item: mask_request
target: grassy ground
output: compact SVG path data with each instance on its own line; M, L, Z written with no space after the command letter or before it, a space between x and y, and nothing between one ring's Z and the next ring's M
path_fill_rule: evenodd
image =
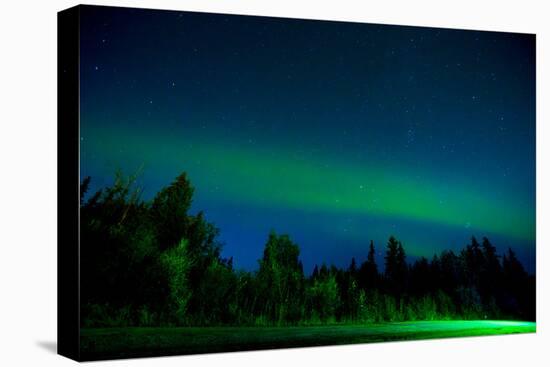
M428 321L359 325L313 326L307 327L212 327L190 328L127 328L81 329L81 347L82 359L87 360L183 354L208 353L247 350L346 344L453 337L491 335L536 332L536 324L529 322L503 321Z

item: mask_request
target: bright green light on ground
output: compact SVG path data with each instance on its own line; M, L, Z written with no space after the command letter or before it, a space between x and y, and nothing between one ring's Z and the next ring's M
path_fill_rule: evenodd
M480 321L491 325L498 326L508 326L527 327L535 327L536 323L532 322L518 321L513 321L493 320L489 320L485 321Z

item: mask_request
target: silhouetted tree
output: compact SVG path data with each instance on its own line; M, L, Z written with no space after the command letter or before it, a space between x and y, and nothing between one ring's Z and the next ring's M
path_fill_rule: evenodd
M410 276L409 283L410 281L410 290L412 294L417 296L426 294L430 291L431 275L430 266L426 258L422 257L415 261L411 267L409 272Z
M482 241L482 246L483 260L480 272L479 286L479 290L485 304L490 305L490 308L486 310L486 313L490 313L492 318L500 316L496 310L496 302L498 302L502 296L501 285L501 280L502 276L501 271L501 265L495 248L485 236Z
M169 186L161 190L153 199L150 212L152 222L155 226L157 242L161 250L174 246L185 236L188 225L188 218L187 214L192 202L192 197L194 189L184 172L175 179Z
M523 319L531 320L535 320L535 281L534 277L529 276L522 265L517 258L513 250L509 248L502 261L503 283L506 285L503 306L504 310L511 313L519 316Z
M310 314L310 318L324 322L335 320L336 310L339 304L339 291L336 279L336 275L328 272L323 276L319 276L307 290L306 296L311 309Z
M312 272L311 279L315 279L319 276L319 272L318 267L319 266L315 265L313 270Z
M283 323L297 321L301 315L301 303L303 300L303 287L304 279L303 274L299 260L299 249L297 245L293 243L287 235L282 235L278 236L274 231L269 236L268 240L265 246L263 257L260 261L260 267L258 275L260 290L264 304L262 307L262 312L268 319L277 323Z
M90 177L83 178L80 190L81 240L81 318L83 326L238 325L276 324L281 325L317 322L371 322L411 320L431 320L441 318L475 318L502 317L535 320L535 276L528 274L511 248L500 258L490 240L484 237L481 247L474 236L457 257L451 250L435 254L430 262L422 256L409 266L403 246L393 235L388 240L385 257L385 271L382 277L378 272L373 240L370 244L366 261L358 268L354 257L347 268L339 268L334 265L315 266L310 277L305 279L299 247L286 235L269 234L257 273L233 269L233 258L222 259L217 227L205 219L205 213L189 214L194 189L184 173L149 201L142 201L140 189L135 185L136 175L126 177L117 171L113 184L88 195Z
M88 176L86 177L85 177L80 186L80 205L84 204L83 203L84 197L88 191L89 189L89 185L92 177Z
M483 254L477 241L475 237L471 237L471 242L466 248L462 250L461 255L462 260L464 269L465 279L468 286L473 287L479 287L479 280L483 262Z
M459 257L451 250L444 250L439 257L439 274L432 274L432 280L436 281L435 287L432 288L432 292L440 289L448 294L452 294L456 289L461 281L461 266Z
M407 272L406 255L401 243L392 236L391 236L388 241L385 259L385 278L389 293L393 295L399 303L399 301L406 287L407 281Z
M375 258L375 250L373 241L371 240L370 242L368 255L366 260L361 266L359 270L358 279L358 286L366 292L375 289L379 286L379 275L377 266Z
M348 269L348 273L349 272L351 277L355 278L357 274L357 267L355 257L352 257L350 265Z

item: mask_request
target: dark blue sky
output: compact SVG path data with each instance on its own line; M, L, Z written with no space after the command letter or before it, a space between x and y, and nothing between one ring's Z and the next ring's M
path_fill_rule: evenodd
M370 239L374 240L381 257L388 235L398 235L410 257L430 256L446 248L459 249L473 236L488 236L500 251L512 246L530 271L535 269L535 35L221 15L84 6L81 21L81 176L90 175L96 188L110 183L117 167L130 174L143 167L140 179L146 200L184 170L197 188L192 211L202 210L220 228L225 256L233 256L236 266L255 269L270 229L289 234L300 246L306 271L321 262L347 265L352 256L364 260Z

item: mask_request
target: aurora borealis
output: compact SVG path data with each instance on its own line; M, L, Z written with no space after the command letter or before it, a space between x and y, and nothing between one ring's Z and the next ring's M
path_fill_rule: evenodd
M535 270L535 39L533 35L234 16L108 8L85 8L81 32L81 177L90 176L95 189L111 182L117 167L130 174L143 167L139 181L146 199L185 170L196 188L192 211L204 210L207 218L219 227L225 256L233 256L235 265L254 270L270 229L289 234L299 245L306 272L316 263L346 265L350 258L365 259L369 241L373 239L381 256L386 240L392 234L402 240L409 256L430 256L446 248L461 248L472 235L489 237L501 252L511 245L531 273Z

